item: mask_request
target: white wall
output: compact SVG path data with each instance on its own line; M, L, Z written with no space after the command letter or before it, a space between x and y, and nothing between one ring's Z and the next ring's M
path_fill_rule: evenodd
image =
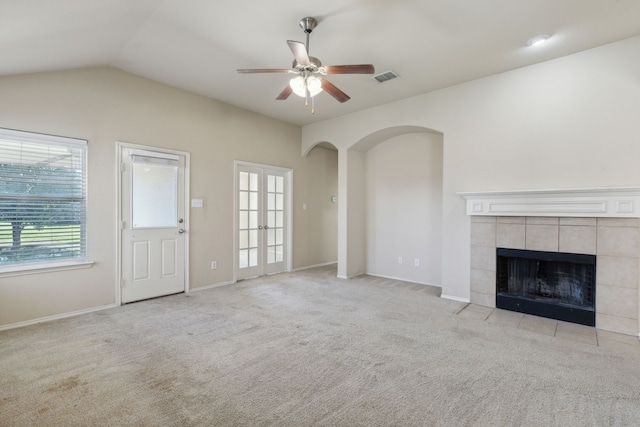
M354 277L365 273L366 265L366 215L365 202L366 188L365 165L365 154L361 152L353 150L349 150L347 164L347 197L341 202L347 204L347 239L349 256L347 266L347 277Z
M426 284L441 285L442 251L442 136L430 132L398 136L381 143L366 153L366 202L367 224L367 274L396 278ZM414 265L417 258L420 266ZM401 256L402 264L397 261Z
M624 41L394 103L304 127L302 153L319 141L329 141L344 151L370 135L395 127L416 126L436 130L443 133L443 295L463 299L470 298L469 249L470 220L465 214L464 201L456 192L491 190L626 186L637 186L640 182L640 127L637 123L640 113L640 36Z
M204 208L191 210L189 231L190 235L190 287L195 288L233 280L233 161L240 160L293 168L293 268L334 261L337 255L336 240L336 227L331 221L304 221L301 201L308 203L307 216L323 216L326 210L326 193L336 192L336 151L319 148L306 158L300 155L301 128L110 68L88 69L5 77L0 78L0 127L78 138L88 140L88 255L95 263L91 269L0 278L0 327L116 303L116 179L115 142L119 141L191 152L191 197L204 199ZM210 270L211 260L217 260L218 270Z

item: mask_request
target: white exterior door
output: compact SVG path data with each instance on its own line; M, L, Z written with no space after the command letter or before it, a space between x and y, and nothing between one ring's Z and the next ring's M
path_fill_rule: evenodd
M124 148L121 153L121 302L126 303L185 291L186 235L185 200L185 157L181 155L129 148Z
M287 169L272 168L258 165L236 164L236 171L236 273L237 279L241 279L290 270L290 199L291 171Z

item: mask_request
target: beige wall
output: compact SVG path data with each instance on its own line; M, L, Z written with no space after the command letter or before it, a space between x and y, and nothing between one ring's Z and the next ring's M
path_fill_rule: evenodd
M398 136L381 143L366 152L367 274L397 278L425 284L441 286L442 243L442 135L424 132ZM403 263L397 262L400 256ZM414 265L417 258L419 265Z
M240 160L293 168L293 269L333 261L337 258L335 207L327 204L327 194L337 192L337 152L318 147L307 157L300 156L301 128L284 123L219 102L109 68L96 68L0 78L0 127L72 137L88 140L89 158L88 254L95 263L90 269L0 278L0 326L104 306L116 303L116 176L115 145L117 141L181 150L191 153L191 198L204 198L204 209L192 209L190 220L190 287L195 288L231 281L233 277L233 202L233 161ZM210 270L211 260L218 261L218 270ZM309 208L302 212L303 201Z

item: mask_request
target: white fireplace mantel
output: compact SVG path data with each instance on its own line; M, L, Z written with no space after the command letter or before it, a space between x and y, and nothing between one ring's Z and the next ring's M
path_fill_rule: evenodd
M462 192L456 193L466 199L466 215L503 216L546 216L569 217L614 217L627 218L640 217L640 187L618 187L614 188L551 189L543 190L488 191L478 192Z

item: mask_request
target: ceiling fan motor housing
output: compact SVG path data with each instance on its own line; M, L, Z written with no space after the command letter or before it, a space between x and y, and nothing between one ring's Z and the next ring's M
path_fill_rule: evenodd
M299 71L303 71L305 70L313 72L318 72L319 69L322 65L321 61L317 58L315 57L309 56L309 65L303 65L299 64L295 59L292 64L292 69Z
M315 18L311 17L304 17L299 23L300 27L302 28L305 33L311 33L313 29L317 26L317 21Z

